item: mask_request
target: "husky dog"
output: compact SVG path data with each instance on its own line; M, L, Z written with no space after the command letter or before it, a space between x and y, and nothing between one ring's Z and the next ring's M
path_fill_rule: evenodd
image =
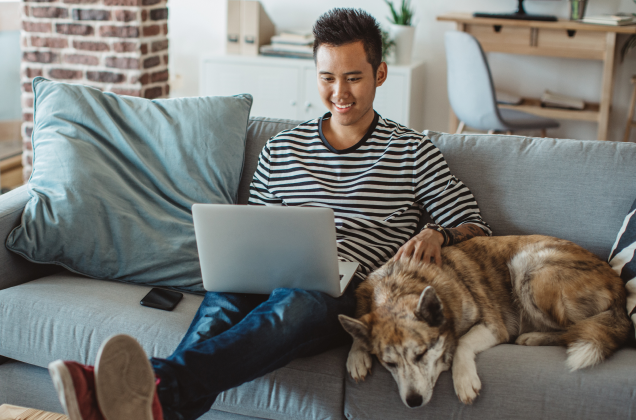
M347 361L347 369L355 381L363 380L372 366L371 354L375 354L382 365L392 374L398 385L400 397L407 406L414 408L428 403L439 374L451 367L455 391L462 403L469 404L480 394L481 382L477 374L475 355L498 344L515 340L516 344L529 346L562 345L567 347L566 363L571 371L595 365L611 355L628 337L631 324L626 312L626 292L622 281L609 265L581 247L569 241L545 236L477 237L457 245L442 249L443 266L398 260L389 262L371 274L357 289L357 320L340 314L341 325L355 339Z

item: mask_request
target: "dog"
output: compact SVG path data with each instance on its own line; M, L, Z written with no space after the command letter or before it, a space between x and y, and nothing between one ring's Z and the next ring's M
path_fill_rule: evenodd
M475 359L476 354L502 343L514 342L525 346L562 345L567 347L566 363L571 371L595 365L609 356L627 340L632 326L626 312L626 292L622 281L609 265L590 252L571 242L547 236L524 236L479 237L442 249L443 266L401 259L389 262L372 273L357 289L356 319L342 315L338 316L342 326L354 339L347 361L347 370L355 381L364 380L372 365L371 355L375 355L396 381L401 399L408 407L415 408L429 403L438 375L452 366L454 389L461 402L471 404L480 392L481 382L477 374Z

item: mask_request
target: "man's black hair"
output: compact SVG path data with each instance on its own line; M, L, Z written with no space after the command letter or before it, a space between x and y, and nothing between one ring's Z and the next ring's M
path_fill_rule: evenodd
M362 41L367 60L372 66L375 75L382 61L382 37L380 27L377 21L369 14L362 9L340 8L334 8L320 16L313 26L313 33L315 40L313 46L313 56L315 62L318 49L323 43L330 46L340 46L355 42Z

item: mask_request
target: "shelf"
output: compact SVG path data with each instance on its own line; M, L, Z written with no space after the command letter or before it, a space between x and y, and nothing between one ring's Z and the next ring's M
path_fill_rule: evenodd
M581 110L564 109L560 108L542 107L540 99L528 98L523 98L523 99L520 105L499 105L500 108L516 110L543 117L558 119L598 122L600 118L600 106L596 103L585 103L585 108Z

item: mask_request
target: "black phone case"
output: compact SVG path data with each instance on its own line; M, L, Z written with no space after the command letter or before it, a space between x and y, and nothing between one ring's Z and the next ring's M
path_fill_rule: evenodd
M140 302L141 305L149 307L168 311L172 311L183 297L183 294L175 291L157 288L153 288Z

